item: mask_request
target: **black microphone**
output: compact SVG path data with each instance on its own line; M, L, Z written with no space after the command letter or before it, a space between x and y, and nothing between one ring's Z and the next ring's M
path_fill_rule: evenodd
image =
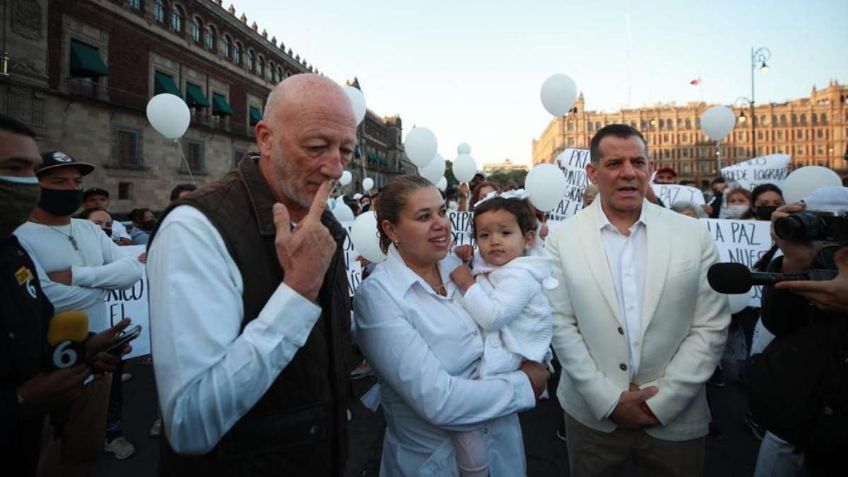
M707 277L709 284L715 291L725 294L739 294L748 292L753 286L764 285L770 285L784 281L795 281L799 280L810 281L818 281L831 280L837 275L837 271L831 270L812 270L799 274L790 274L763 272L751 272L743 263L716 263L709 268Z

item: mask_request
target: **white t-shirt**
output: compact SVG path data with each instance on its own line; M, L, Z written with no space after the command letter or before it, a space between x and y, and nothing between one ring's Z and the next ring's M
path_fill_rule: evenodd
M142 278L143 266L135 256L124 256L119 247L96 225L88 220L72 219L69 225L50 226L28 221L16 230L15 234L35 263L42 289L57 313L69 310L81 310L87 313L89 320L89 330L97 333L111 326L104 300L108 291L126 289ZM51 281L47 273L69 269L72 273L72 286ZM73 237L76 248L68 237Z

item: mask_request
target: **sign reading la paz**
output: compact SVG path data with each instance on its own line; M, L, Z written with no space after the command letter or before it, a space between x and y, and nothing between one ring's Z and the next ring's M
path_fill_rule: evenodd
M728 181L736 182L742 187L750 190L761 184L767 183L771 183L781 187L789 172L791 157L785 154L769 154L771 155L762 156L751 159L721 169L722 176Z
M772 244L770 233L770 222L766 221L714 219L703 219L705 224L717 246L720 262L741 263L750 269L770 248ZM749 306L760 307L761 287L757 286L752 288L749 294Z

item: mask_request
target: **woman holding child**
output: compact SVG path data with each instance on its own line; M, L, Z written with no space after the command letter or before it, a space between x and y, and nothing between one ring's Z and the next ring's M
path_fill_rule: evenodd
M354 303L358 342L379 380L387 427L383 445L381 476L449 476L464 475L518 476L526 474L522 435L516 413L532 408L547 382L548 374L544 364L527 360L504 372L480 374L479 369L488 332L482 330L463 305L463 294L475 287L466 270L455 276L463 282L461 287L450 276L462 264L454 255L448 256L451 246L451 231L445 203L437 189L425 179L403 175L382 190L376 213L381 243L388 256L359 288ZM478 458L482 449L483 467L468 467L462 456ZM463 449L456 435L471 434L465 441L483 448ZM518 242L523 248L530 236L518 231L522 238Z

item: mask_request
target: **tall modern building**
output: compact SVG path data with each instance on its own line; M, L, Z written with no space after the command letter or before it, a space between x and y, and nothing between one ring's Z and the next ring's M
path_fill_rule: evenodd
M265 99L274 85L293 74L319 71L303 58L231 6L226 10L218 0L5 0L0 11L1 35L0 51L0 111L25 122L36 131L41 150L58 149L97 166L97 171L85 179L86 186L96 185L110 191L114 209L122 213L139 205L159 209L167 205L169 192L176 183L191 182L192 175L201 186L229 172L246 151L256 151L252 127L262 118ZM370 111L357 130L363 157L350 165L352 171L372 177L378 187L410 166L401 148L401 120L397 117L383 118ZM179 143L162 138L147 122L145 110L150 97L163 92L175 94L186 100L192 115L190 127ZM359 181L348 187L352 193L360 188Z
M787 102L756 105L753 119L747 104L732 108L737 116L737 124L733 132L716 147L716 143L708 139L700 128L700 117L711 105L700 102L683 105L666 104L622 110L611 113L585 110L582 93L569 115L552 120L540 137L532 142L533 163L553 162L557 155L567 148L588 148L592 137L597 130L606 125L616 123L628 124L640 130L648 142L649 154L659 167L672 167L677 171L680 179L692 180L701 185L706 185L717 173L717 152L723 167L752 157L774 153L783 153L791 155L795 166L818 165L829 167L842 174L848 173L848 86L833 81L825 88L820 90L814 87L809 97L792 100Z

